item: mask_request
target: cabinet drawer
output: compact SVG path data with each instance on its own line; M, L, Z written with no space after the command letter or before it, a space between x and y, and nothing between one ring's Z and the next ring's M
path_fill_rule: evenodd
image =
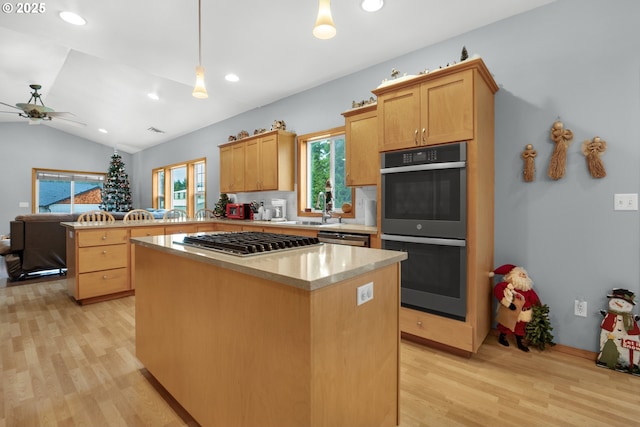
M172 234L191 233L195 233L197 229L197 225L195 224L181 224L183 225L179 225L165 226L165 232L163 232L167 235Z
M400 331L436 342L467 351L473 351L473 328L469 323L451 319L424 312L401 307L399 317Z
M131 237L142 237L151 236L164 235L166 229L162 226L158 227L140 227L131 229Z
M110 294L118 292L129 290L129 268L120 268L110 270L79 274L78 281L78 299L83 299Z
M78 240L78 244L80 247L84 247L104 245L112 245L124 243L128 241L128 229L101 229L99 230L82 230L77 232Z
M78 258L78 269L79 273L83 273L118 268L127 267L128 263L128 254L129 244L124 244L88 247L79 249Z

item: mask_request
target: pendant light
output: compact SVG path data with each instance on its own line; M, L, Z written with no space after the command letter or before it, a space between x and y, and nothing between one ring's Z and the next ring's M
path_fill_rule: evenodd
M202 99L208 98L208 94L205 87L204 78L204 67L200 64L202 63L201 58L201 0L198 0L198 33L199 38L198 42L199 46L199 64L196 68L196 83L192 95L197 98Z
M331 14L330 4L330 0L319 0L319 7L317 19L315 25L313 29L313 34L316 38L321 39L330 39L336 35L336 30Z

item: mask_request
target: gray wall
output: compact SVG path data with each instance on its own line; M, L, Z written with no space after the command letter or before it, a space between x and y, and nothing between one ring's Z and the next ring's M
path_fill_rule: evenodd
M341 112L349 108L351 101L369 98L371 90L395 68L410 74L457 60L464 44L471 54L481 54L501 89L496 95L495 186L495 264L511 263L524 266L533 278L536 291L550 307L553 330L557 343L597 352L601 309L606 308L606 294L614 287L624 287L640 294L638 212L613 212L613 193L638 193L639 130L634 126L640 114L640 40L636 33L640 2L629 0L563 0L415 52L230 119L124 159L133 179L134 204L138 207L151 206L151 168L201 157L207 157L207 203L212 208L219 194L218 145L240 131L270 126L274 119L285 119L289 130L301 134L343 125ZM51 156L55 161L44 163L29 158L21 147L14 148L14 156L24 156L24 162L5 164L6 178L20 176L10 198L2 197L12 211L1 210L0 224L19 211L17 202L30 195L30 171L32 166L76 169L87 164L85 154L106 171L111 150L86 149L86 154L70 153L71 149L82 147L88 143L55 134ZM549 138L549 128L558 117L574 132L574 140L569 149L566 177L556 182L545 176L554 145ZM610 145L603 159L609 175L600 181L590 177L580 147L583 140L601 136ZM536 180L532 183L522 183L520 153L529 142L538 150ZM27 127L0 125L0 144L3 161L6 145L24 141ZM588 303L588 318L573 316L573 300L583 297Z
M18 123L0 123L0 165L4 182L0 189L0 234L8 234L10 221L17 215L32 213L32 168L39 168L99 172L107 173L114 149L66 133L45 125L29 125L25 122ZM131 161L131 155L120 152L131 182L135 181ZM29 207L23 208L19 207L20 202L29 202Z

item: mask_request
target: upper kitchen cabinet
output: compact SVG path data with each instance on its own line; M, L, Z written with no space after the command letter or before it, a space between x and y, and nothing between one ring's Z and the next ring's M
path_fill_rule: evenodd
M286 131L276 130L246 138L239 142L227 144L220 146L221 191L224 192L223 186L226 172L234 176L237 170L242 170L242 187L232 186L229 191L237 192L246 191L294 191L294 162L295 134ZM231 160L226 153L229 147L233 147L241 143L244 150L234 152ZM234 164L233 171L228 170L228 164ZM239 177L236 182L240 182Z
M378 144L378 133L377 104L372 104L365 107L355 109L342 113L345 118L346 158L346 186L357 186L376 185L380 169L379 155L377 150Z
M244 191L244 175L245 169L244 165L245 151L245 141L237 142L220 146L220 192L225 193Z
M404 79L397 83L389 83L372 91L378 98L378 113L379 151L388 151L449 142L473 140L479 116L478 112L483 106L484 96L477 96L487 88L494 94L499 88L480 58L461 62L461 63L410 79Z

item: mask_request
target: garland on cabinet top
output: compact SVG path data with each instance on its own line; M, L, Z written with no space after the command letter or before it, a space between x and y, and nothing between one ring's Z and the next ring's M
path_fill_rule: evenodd
M230 135L228 138L228 142L230 142L249 137L250 135L248 131L242 130L236 135ZM286 130L286 124L284 120L274 120L270 130ZM267 132L267 128L259 128L255 129L253 135L258 135Z
M547 173L550 178L555 181L564 177L566 172L566 165L568 149L573 139L573 133L570 129L565 129L562 121L556 120L552 125L550 132L550 139L554 142L555 146L550 161ZM586 158L587 167L591 176L596 179L602 178L606 177L606 170L603 162L600 156L606 152L607 146L607 142L597 136L589 140L584 140L581 147L581 151ZM535 178L535 159L537 153L532 144L527 144L520 157L523 159L523 180L526 182L533 182Z
M99 206L101 210L115 212L129 212L132 208L132 200L128 175L125 170L125 166L120 155L115 151L111 158L109 169L102 190L102 202Z

